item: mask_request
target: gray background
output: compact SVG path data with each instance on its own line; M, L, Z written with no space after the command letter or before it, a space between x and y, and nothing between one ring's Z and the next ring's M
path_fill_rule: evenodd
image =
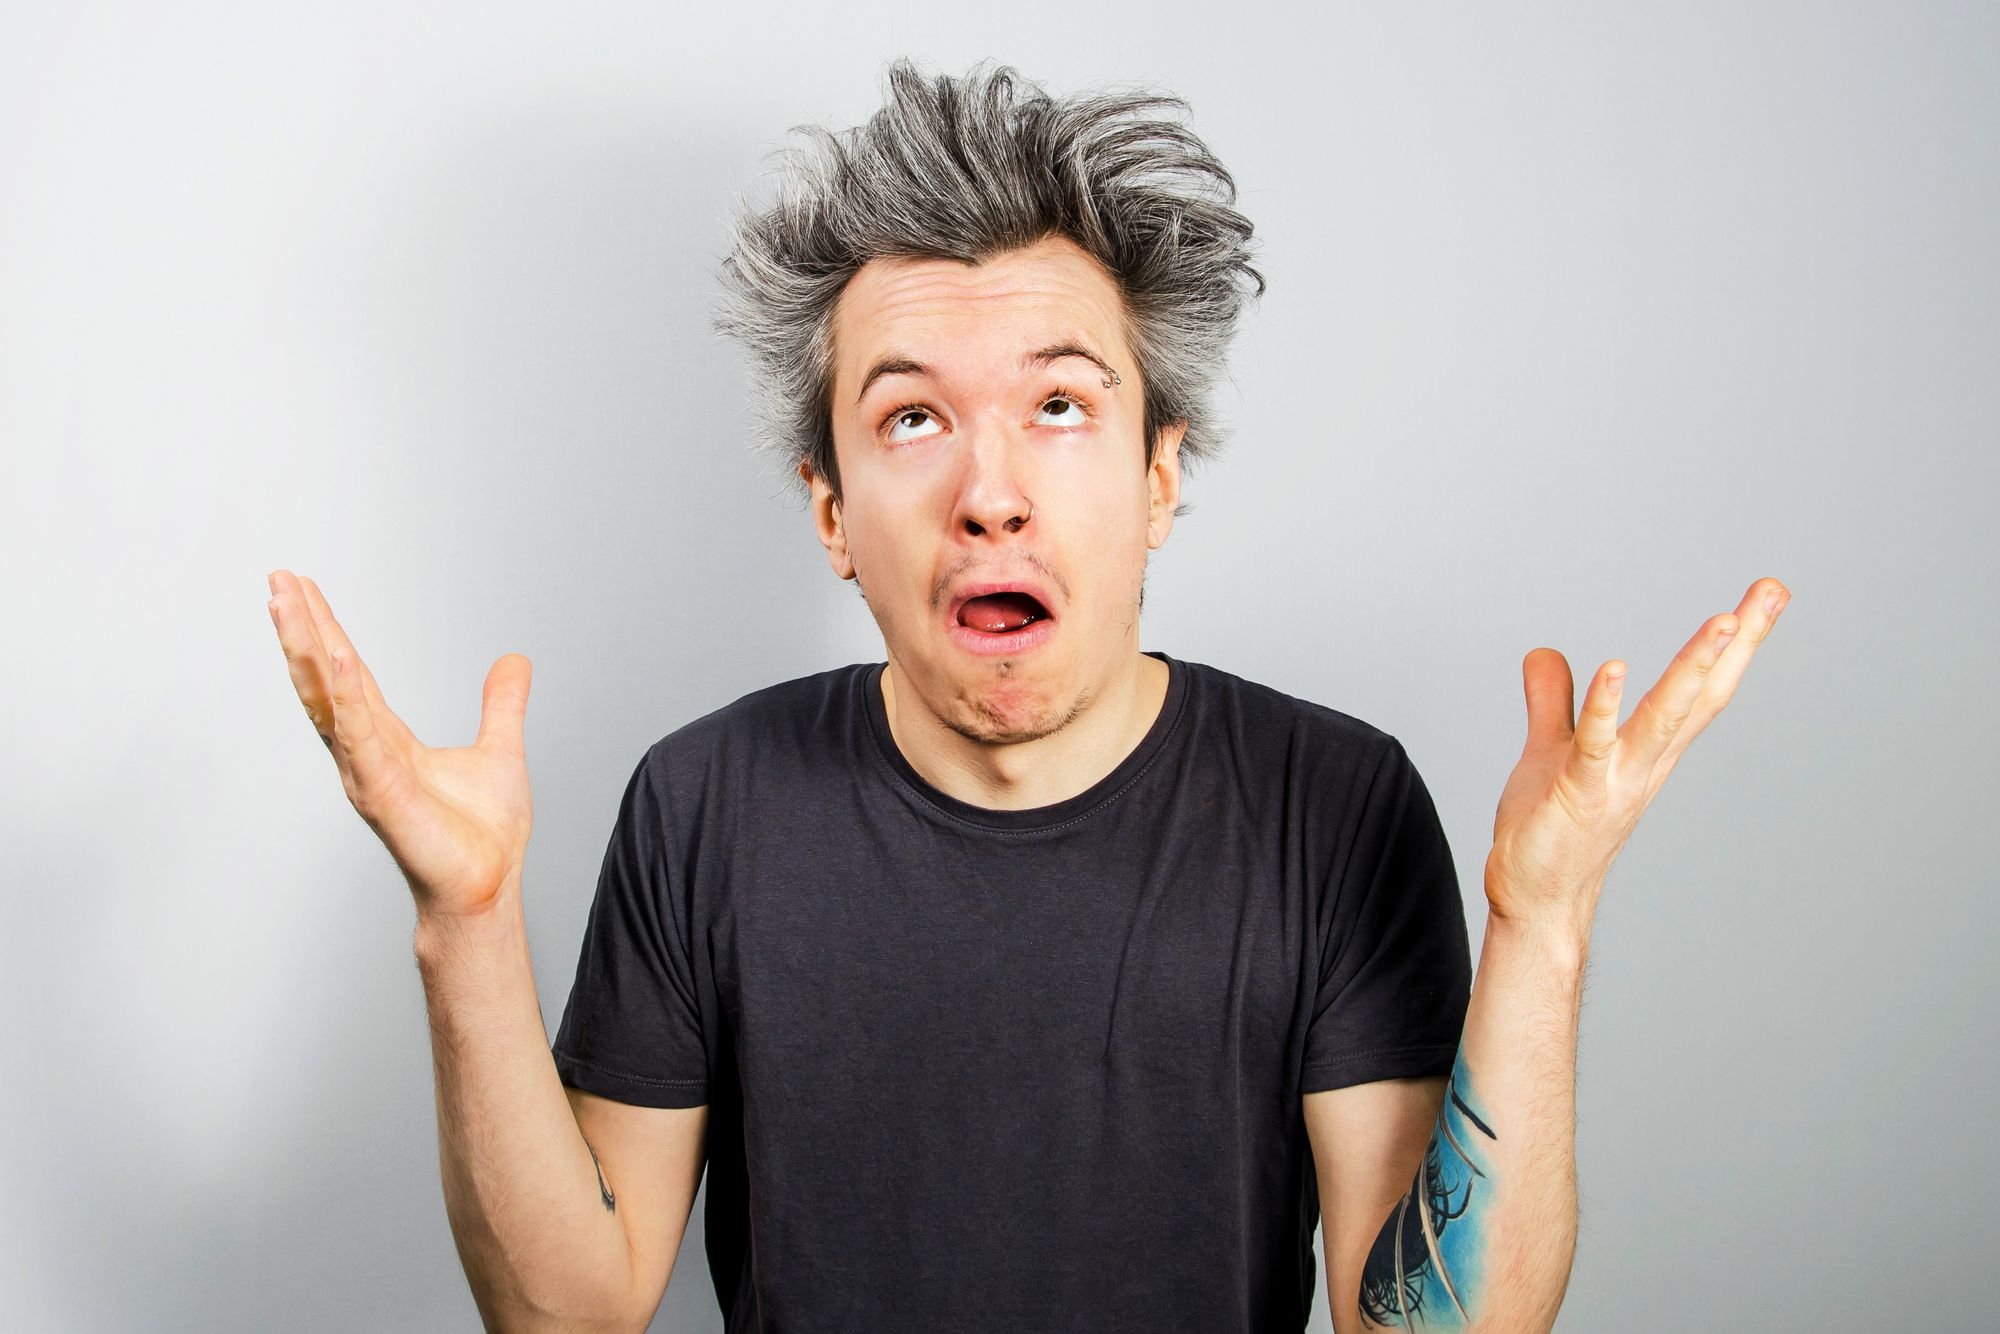
M1059 91L1111 80L1165 84L1239 179L1272 287L1245 327L1222 398L1237 444L1188 485L1193 508L1153 564L1143 642L1348 710L1404 738L1444 811L1480 940L1479 878L1497 795L1522 743L1521 656L1549 643L1582 675L1618 655L1643 689L1697 625L1770 573L1796 597L1729 709L1686 756L1611 875L1596 933L1580 1055L1581 1244L1561 1330L1975 1328L1991 1320L1984 1278L1995 1248L1995 887L1990 857L1996 621L1986 520L2000 445L1996 10L1973 5L943 6L869 1L841 7L10 5L0 17L0 650L5 663L4 1151L0 1151L0 1323L19 1329L476 1329L441 1203L428 1050L407 893L300 714L263 606L270 567L317 576L400 712L434 745L470 741L486 666L513 649L536 664L527 735L539 815L525 883L544 1017L557 1021L621 784L651 740L757 686L882 654L872 623L748 439L743 374L705 323L727 203L794 122L853 123L877 105L883 61L904 52L953 72L993 55ZM718 1330L698 1209L655 1330Z

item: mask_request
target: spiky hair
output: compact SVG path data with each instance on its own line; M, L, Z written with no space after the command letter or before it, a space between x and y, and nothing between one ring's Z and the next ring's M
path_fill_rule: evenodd
M1148 113L1190 110L1183 98L1147 89L1115 89L1053 97L1009 66L981 62L963 77L925 76L905 57L887 67L885 102L864 125L837 133L815 124L792 127L806 142L778 149L778 198L768 206L738 199L713 327L740 342L750 361L760 450L776 455L790 476L805 462L839 494L832 430L833 313L843 287L864 264L877 257L941 258L973 264L1055 234L1068 238L1103 265L1123 296L1123 334L1136 359L1144 389L1144 428L1149 466L1165 426L1187 423L1178 449L1184 464L1210 461L1225 441L1206 404L1250 291L1261 298L1265 279L1250 263L1251 223L1235 208L1236 182L1203 142L1182 123Z

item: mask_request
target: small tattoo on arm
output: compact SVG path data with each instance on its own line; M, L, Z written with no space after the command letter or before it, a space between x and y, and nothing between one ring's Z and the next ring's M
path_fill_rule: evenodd
M606 1182L603 1173L601 1163L594 1149L585 1137L586 1148L590 1151L597 1174L599 1188L603 1205L608 1212L615 1212L615 1198L611 1189Z

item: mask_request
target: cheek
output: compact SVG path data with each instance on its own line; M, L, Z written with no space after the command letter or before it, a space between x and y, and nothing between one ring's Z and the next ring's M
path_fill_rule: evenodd
M1133 485L1130 478L1119 478L1115 482L1108 479L1102 489L1093 493L1087 521L1092 531L1103 536L1106 545L1122 545L1128 542L1144 545L1146 529L1151 519L1149 495L1143 487Z
M923 596L923 571L933 563L935 551L925 543L920 522L914 515L869 509L852 515L846 525L849 558L868 587L872 601L905 603L914 597Z

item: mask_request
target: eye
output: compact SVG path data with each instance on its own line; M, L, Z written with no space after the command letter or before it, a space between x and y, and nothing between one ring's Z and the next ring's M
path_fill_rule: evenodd
M896 431L905 426L935 420L927 408L913 403L896 408L884 421L890 428L887 438L889 443L903 443L935 432L924 432L917 435L897 435Z
M892 410L883 420L886 443L900 444L923 438L942 430L931 410L918 403L907 403ZM1082 426L1092 418L1081 395L1059 387L1041 402L1041 412L1052 412L1060 420L1036 423L1073 429ZM937 430L927 431L919 429L927 422L936 426Z
M1058 412L1063 420L1047 424L1069 427L1080 426L1089 420L1089 413L1080 397L1070 391L1059 388L1042 402L1042 410L1047 411L1054 405L1062 405Z

